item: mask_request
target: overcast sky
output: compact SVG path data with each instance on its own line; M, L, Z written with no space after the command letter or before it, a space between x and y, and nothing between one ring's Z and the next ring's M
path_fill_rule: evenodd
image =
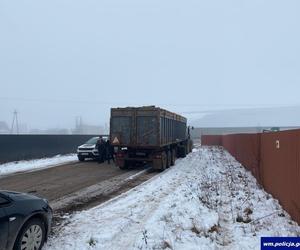
M11 123L13 110L18 109L20 122L27 123L30 128L65 127L74 127L75 116L82 116L83 120L91 124L100 124L108 121L110 107L132 105L158 105L179 112L229 107L299 105L300 81L300 1L253 0L249 1L214 1L138 0L76 1L72 0L30 1L10 1L0 0L0 120Z

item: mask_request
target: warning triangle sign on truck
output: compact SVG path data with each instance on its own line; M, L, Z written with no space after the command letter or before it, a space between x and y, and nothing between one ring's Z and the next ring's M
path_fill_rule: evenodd
M119 139L116 137L115 137L112 143L115 144L119 144Z

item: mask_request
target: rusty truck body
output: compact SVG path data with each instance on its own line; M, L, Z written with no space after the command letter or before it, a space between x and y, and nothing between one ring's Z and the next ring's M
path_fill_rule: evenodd
M176 157L184 157L191 151L192 145L187 126L187 119L184 117L166 110L153 106L141 107L112 108L110 122L110 142L116 149L116 163L121 169L125 169L132 165L149 163L153 169L163 170L175 164Z

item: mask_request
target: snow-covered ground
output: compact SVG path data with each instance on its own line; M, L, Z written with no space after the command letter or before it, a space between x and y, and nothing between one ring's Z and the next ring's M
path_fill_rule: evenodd
M77 160L77 155L75 154L69 154L67 155L58 155L50 158L46 158L31 160L11 162L3 164L0 164L0 177L6 175L12 174L17 172L30 171L38 170L40 169L52 167Z
M177 160L175 166L141 185L118 197L92 209L78 213L66 219L64 227L60 233L49 240L45 249L176 249L260 249L260 236L300 236L300 228L281 207L278 202L258 186L254 177L220 147L203 147L195 150L184 159Z

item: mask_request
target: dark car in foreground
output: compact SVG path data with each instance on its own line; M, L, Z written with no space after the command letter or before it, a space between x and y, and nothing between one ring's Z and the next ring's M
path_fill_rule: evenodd
M40 250L47 239L50 231L52 218L52 210L48 203L48 201L29 194L7 191L0 191L0 250Z

